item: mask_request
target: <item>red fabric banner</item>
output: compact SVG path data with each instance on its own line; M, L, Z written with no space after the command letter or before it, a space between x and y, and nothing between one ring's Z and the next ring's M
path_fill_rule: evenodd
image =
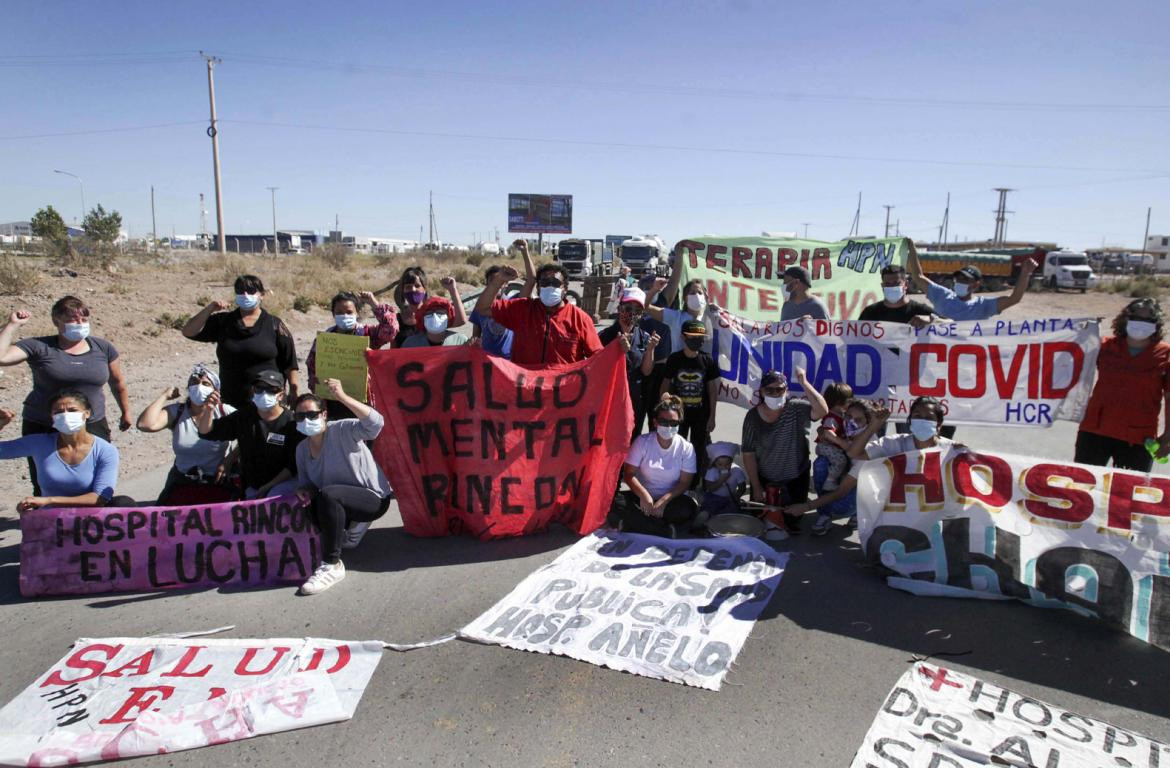
M385 416L385 427L375 444L374 455L395 490L406 531L419 537L469 533L483 540L541 532L554 520L584 535L600 526L608 513L632 432L632 409L628 390L624 352L616 341L588 360L577 363L528 369L469 346L367 351L373 405Z

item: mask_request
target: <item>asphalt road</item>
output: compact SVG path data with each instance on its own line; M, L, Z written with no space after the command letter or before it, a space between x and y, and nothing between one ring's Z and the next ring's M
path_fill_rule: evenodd
M892 589L863 563L856 538L839 527L823 538L797 537L786 546L793 554L779 590L752 633L720 693L625 674L573 660L460 641L407 653L386 652L351 722L139 760L142 766L248 765L575 766L728 765L847 766L882 701L915 654L947 654L942 663L1028 695L1159 739L1170 737L1169 654L1074 614L1012 603L917 597ZM433 638L463 626L576 539L567 532L485 543L463 538L417 539L404 534L394 508L345 559L349 577L329 592L312 598L297 597L291 588L230 592L198 591L25 601L17 593L19 531L11 519L0 521L0 613L5 625L0 700L8 701L57 660L76 637L137 636L237 625L231 637L308 636L407 643ZM1049 430L961 429L958 437L973 447L1069 459L1074 425L1060 424ZM716 436L738 441L739 417L726 409ZM158 472L123 488L146 499L163 478Z

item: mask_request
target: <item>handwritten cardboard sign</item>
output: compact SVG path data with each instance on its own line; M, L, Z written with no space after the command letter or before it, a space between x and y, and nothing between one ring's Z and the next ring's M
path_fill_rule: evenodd
M333 399L324 383L326 379L335 378L340 380L345 392L352 397L362 402L367 402L367 379L368 369L365 354L369 347L369 337L323 332L318 334L316 344L316 367L317 385L314 393L318 396L327 399Z

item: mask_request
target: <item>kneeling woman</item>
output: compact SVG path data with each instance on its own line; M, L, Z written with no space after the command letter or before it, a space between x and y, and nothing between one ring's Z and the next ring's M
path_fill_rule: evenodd
M89 398L78 389L63 389L49 400L49 411L54 429L53 433L31 434L13 440L0 442L0 459L30 457L35 464L41 495L25 497L15 506L20 513L43 507L81 507L133 503L128 499L114 497L119 461L117 449L107 441L90 433L86 424L93 414Z
M623 465L623 479L630 490L621 492L615 499L613 511L620 530L673 537L688 533L698 510L697 502L685 493L689 488L696 471L696 458L693 446L677 433L684 407L678 396L666 394L654 409L651 421L656 431L637 437L634 441Z
M355 547L369 524L386 513L392 498L390 486L365 443L377 437L383 426L383 417L375 410L346 394L339 379L327 379L325 383L332 397L350 410L357 418L329 422L322 400L313 394L302 395L296 400L295 415L298 430L307 437L296 448L297 476L301 486L296 492L302 503L312 504L322 533L324 560L311 577L300 587L303 594L310 595L325 591L345 577L345 569L341 559L341 549Z

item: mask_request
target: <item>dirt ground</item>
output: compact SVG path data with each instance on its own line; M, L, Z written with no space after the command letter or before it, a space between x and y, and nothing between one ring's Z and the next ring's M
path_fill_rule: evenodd
M74 276L47 267L37 291L0 303L5 318L14 309L27 309L34 317L24 328L24 337L53 333L48 311L55 300L66 293L81 296L91 305L93 333L112 342L120 353L131 396L132 420L166 387L183 387L194 362L216 363L214 345L188 341L171 324L198 311L209 299L233 300L228 274L249 272L261 276L273 290L264 305L286 322L294 334L301 367L314 337L333 322L329 311L317 305L301 312L291 307L296 295L332 295L335 284L353 290L379 290L395 278L408 263L380 267L359 263L337 268L306 267L304 259L294 266L265 257L232 257L227 264L205 254L193 253L165 263L123 265L115 274L102 271L82 271ZM1009 319L1044 317L1113 317L1129 298L1122 294L1033 292L1003 316ZM170 433L145 434L133 429L113 436L121 458L120 477L129 478L171 462ZM13 513L15 502L31 492L25 461L0 461L0 513ZM32 379L26 364L0 369L0 406L18 411ZM107 407L111 423L116 426L119 409L107 390ZM460 278L461 288L472 289L462 281L476 271L461 265L452 272ZM1 437L10 439L19 436L19 424L12 424ZM437 284L438 270L430 264L428 272Z

